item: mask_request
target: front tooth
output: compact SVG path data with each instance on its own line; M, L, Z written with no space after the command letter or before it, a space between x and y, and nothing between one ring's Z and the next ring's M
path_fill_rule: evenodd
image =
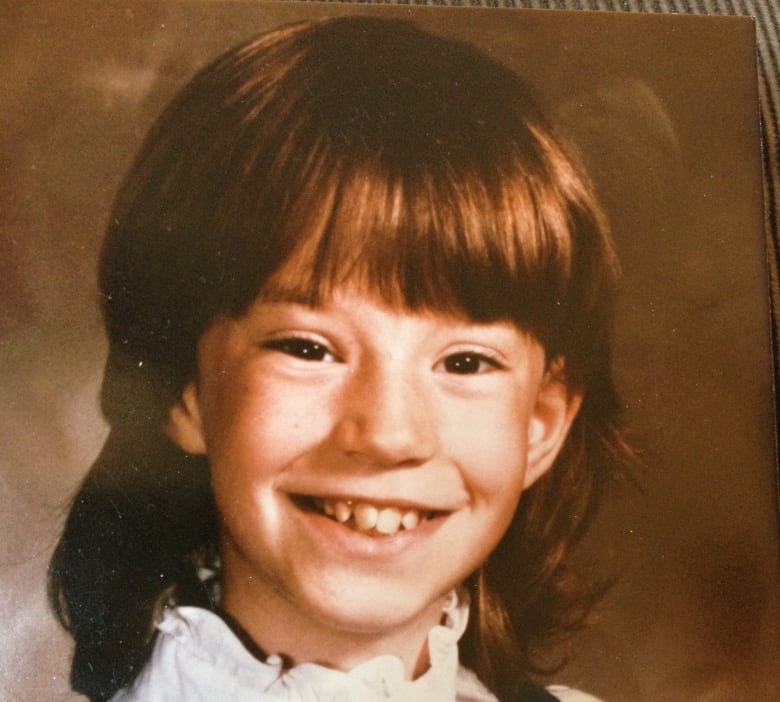
M344 523L348 521L352 515L352 509L350 505L343 501L337 501L334 506L333 510L337 521L341 523Z
M419 524L420 520L420 513L416 510L409 510L402 515L401 523L405 529L409 530L415 528Z
M356 506L354 510L354 514L356 526L361 530L368 531L376 526L379 512L378 512L377 508L367 504L361 503Z
M401 523L402 515L398 509L392 508L383 508L378 514L375 527L377 532L388 535L393 534L397 532Z
M329 516L335 516L335 507L334 503L330 500L324 500L322 504L324 513Z

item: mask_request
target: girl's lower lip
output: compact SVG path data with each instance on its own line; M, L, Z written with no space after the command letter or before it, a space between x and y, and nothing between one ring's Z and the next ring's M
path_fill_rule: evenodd
M375 535L356 530L320 513L303 509L291 499L292 506L305 528L311 532L314 537L324 542L324 549L332 549L351 558L384 559L398 557L416 544L430 537L441 525L446 515L440 515L424 521L411 530L401 530L391 535Z

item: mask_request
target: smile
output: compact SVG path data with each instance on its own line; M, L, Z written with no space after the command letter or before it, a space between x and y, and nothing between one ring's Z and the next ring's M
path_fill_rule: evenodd
M345 526L364 533L374 535L389 536L404 530L412 530L420 524L432 517L433 513L412 508L381 505L376 505L365 502L341 499L317 498L310 501L315 511Z

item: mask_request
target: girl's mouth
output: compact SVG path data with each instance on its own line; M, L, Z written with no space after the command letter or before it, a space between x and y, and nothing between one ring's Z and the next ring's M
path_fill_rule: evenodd
M437 515L436 513L407 507L376 505L366 502L343 499L303 497L299 496L295 501L305 509L318 513L349 528L369 535L380 536L390 536L402 531L408 531L415 528L421 523Z

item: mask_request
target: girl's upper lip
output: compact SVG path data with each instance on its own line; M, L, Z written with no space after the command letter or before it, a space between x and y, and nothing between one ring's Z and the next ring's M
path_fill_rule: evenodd
M403 496L394 497L386 494L379 496L365 493L361 494L352 492L289 492L289 494L316 500L341 501L353 504L363 503L378 507L392 507L423 512L436 512L443 513L457 511L463 504L457 504L453 501L444 501L440 500L422 501L418 498L411 498Z
M309 472L300 473L295 471L286 472L275 481L275 491L309 499L350 501L354 503L366 503L381 507L393 507L430 512L450 513L460 510L470 504L470 495L456 475L450 472L436 473L417 473L415 468L408 471L387 469L370 475L328 475L325 471L313 473Z

